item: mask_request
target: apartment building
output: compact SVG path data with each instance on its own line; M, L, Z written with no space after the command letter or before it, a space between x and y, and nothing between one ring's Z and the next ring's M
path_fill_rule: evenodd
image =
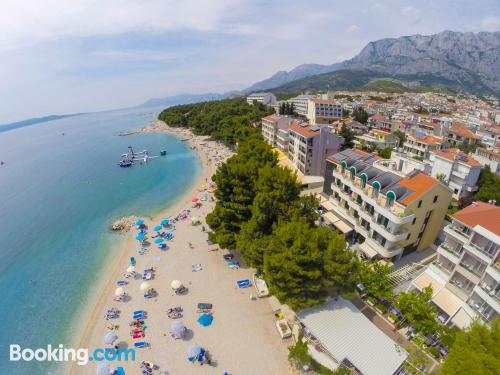
M442 179L453 190L453 198L458 199L468 196L478 190L477 183L481 169L481 164L471 156L464 153L457 149L453 148L451 149L436 150L430 153L430 161L432 166L431 175L436 178Z
M389 118L383 115L379 114L371 115L368 119L368 126L373 129L376 129L385 131L389 132L393 132L400 129L400 126L401 122L396 120L389 119Z
M475 319L479 318L486 322L490 322L500 316L500 207L481 202L476 202L453 215L452 223L444 228L445 238L443 243L438 247L436 260L420 275L412 283L412 288L421 290L429 285L433 286L433 296L431 302L439 308L438 319L445 324L455 325L459 328L465 328Z
M436 239L451 199L451 192L442 182L418 170L407 174L394 171L388 166L389 160L383 159L374 154L355 149L349 149L332 155L327 158L322 205L326 211L323 215L323 219L347 234L353 231L358 242L356 247L362 257L396 260L405 255L415 251L421 251L429 247Z
M260 93L254 93L249 95L246 99L248 104L252 105L256 101L268 106L272 106L276 104L276 98L274 94L267 92L262 92Z
M474 157L482 166L488 165L493 173L500 176L500 153L496 151L492 150L488 150L483 148L478 147L475 152Z
M336 135L334 129L328 126L324 126L312 125L303 123L299 124L293 123L289 129L288 148L287 153L289 159L303 175L323 176L325 165L325 159L327 155L337 152L340 148L344 141L342 137Z
M307 118L311 123L316 124L330 124L335 121L342 119L342 106L337 101L333 100L313 99L309 99L308 103L308 107Z
M303 116L307 116L308 112L309 101L315 98L315 95L299 95L299 96L292 98L291 97L288 101L289 103L293 103L295 111L298 115Z
M397 137L386 131L375 129L371 129L368 133L360 135L355 136L354 145L355 143L356 148L362 149L368 147L375 147L381 150L387 148L393 148L398 146L399 140Z
M464 126L457 124L453 124L448 130L448 139L450 144L455 146L462 144L476 144L479 138L475 133L468 129Z
M261 121L262 126L261 128L263 137L267 143L273 147L277 147L277 140L278 130L283 129L287 131L293 121L295 121L292 117L276 115L271 115L264 117Z
M403 150L407 153L411 154L412 157L416 157L424 159L429 159L431 152L444 148L448 144L446 139L429 135L419 132L415 132L407 135L407 139L403 146Z

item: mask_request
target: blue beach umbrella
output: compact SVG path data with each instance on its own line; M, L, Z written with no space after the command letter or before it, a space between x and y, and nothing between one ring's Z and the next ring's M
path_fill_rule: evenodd
M199 346L194 344L190 346L187 351L188 361L193 362L195 361L197 357L201 354L202 350L203 349Z
M137 239L135 240L142 241L143 241L145 237L146 236L142 233L139 233L135 238Z
M169 225L170 221L169 223L169 220L165 219L161 221L161 225Z
M198 318L198 322L203 326L206 327L211 325L213 320L213 316L209 314L203 314Z
M144 224L144 220L142 219L138 219L136 222L136 226L140 226Z
M154 227L154 231L161 231L163 229L162 226L159 225Z
M157 240L156 238L154 242L157 244L160 244L164 242L165 241L161 238L157 238Z

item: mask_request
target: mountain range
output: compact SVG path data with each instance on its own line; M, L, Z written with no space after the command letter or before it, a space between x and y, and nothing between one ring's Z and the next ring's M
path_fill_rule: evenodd
M315 76L314 82L327 81L341 81L348 76L354 77L347 71L362 72L364 79L362 85L368 84L371 80L385 78L403 82L408 86L425 86L445 88L455 91L483 95L500 95L500 32L466 33L447 31L428 36L416 35L384 39L368 43L358 55L348 60L330 65L310 64L300 65L290 71L280 71L269 78L254 84L243 91L244 93L268 90L289 92L301 88L298 92L316 89L321 85L310 87L308 77ZM330 89L356 89L360 86L346 85L332 85Z

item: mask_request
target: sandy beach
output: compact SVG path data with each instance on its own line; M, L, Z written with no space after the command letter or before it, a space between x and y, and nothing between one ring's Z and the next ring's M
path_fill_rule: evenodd
M232 375L254 374L271 375L292 373L287 358L287 342L281 339L274 324L273 314L266 298L253 300L249 297L255 294L255 288L237 289L235 280L252 278L253 270L245 267L234 269L229 268L223 258L224 250L208 251L207 236L202 227L208 228L204 219L216 204L209 199L202 202L201 208L193 208L192 198L206 193L200 187L208 183L218 164L232 154L226 147L205 137L193 136L189 130L170 128L160 121L144 128L142 132L166 132L177 135L198 151L202 164L202 172L195 184L178 202L156 217L144 219L148 229L148 237L155 232L151 229L166 217L176 215L184 209L190 209L193 215L200 219L201 225L193 226L190 219L176 222L173 240L167 242L169 249L163 252L152 241L144 255L139 255L135 228L124 234L124 241L106 274L98 284L96 296L90 303L89 310L82 319L80 333L76 335L75 346L92 349L108 347L103 340L113 324L118 338L117 343L122 347L133 347L133 343L143 340L150 345L145 348L136 349L136 361L115 363L110 365L122 366L127 374L141 374L140 363L148 360L159 367L152 374L222 374L226 371ZM170 325L175 321L167 317L166 309L180 305L184 309L182 320L188 330L186 338L174 340L170 335ZM123 279L131 257L135 257L138 276L123 287L129 296L125 302L114 301L117 280ZM193 343L210 351L214 364L201 366L188 363L187 350ZM147 315L144 339L132 339L129 325L134 310L145 310ZM145 299L140 288L142 271L152 266L156 271L154 279L148 282L159 294L154 298ZM206 328L198 323L197 305L201 302L213 304L213 323ZM96 364L91 362L85 366L70 365L67 372L76 375L95 374ZM169 285L175 279L180 280L189 289L185 295L175 295ZM113 307L121 311L119 319L105 320L104 315L106 310ZM202 264L202 270L193 272L191 267L196 264Z

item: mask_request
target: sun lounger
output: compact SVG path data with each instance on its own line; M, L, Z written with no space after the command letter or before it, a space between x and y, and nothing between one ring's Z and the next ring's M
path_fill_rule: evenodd
M228 268L237 269L239 268L239 263L237 262L227 262L227 265L230 267Z
M133 333L132 338L135 339L140 338L144 338L145 336L144 332L140 331L142 332L137 332Z
M213 309L213 305L210 303L198 303L197 306L197 313L209 313Z
M233 259L234 258L234 254L230 253L226 254L223 255L224 260L229 261Z
M143 342L138 342L134 343L134 347L138 348L142 348L147 346L146 342L142 341Z
M128 282L124 280L118 280L117 283L118 286L122 286L128 284Z
M251 285L251 281L248 279L241 279L243 280L239 280L235 283L237 283L238 288L246 288L250 286Z

